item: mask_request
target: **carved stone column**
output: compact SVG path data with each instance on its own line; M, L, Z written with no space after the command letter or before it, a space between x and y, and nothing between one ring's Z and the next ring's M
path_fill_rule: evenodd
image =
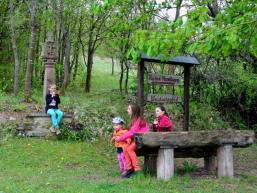
M43 98L45 101L45 95L47 94L49 85L55 83L55 72L54 65L58 57L58 53L56 41L55 43L53 39L53 34L50 32L48 32L46 41L43 45L42 52L42 58L45 65L44 81L43 94Z

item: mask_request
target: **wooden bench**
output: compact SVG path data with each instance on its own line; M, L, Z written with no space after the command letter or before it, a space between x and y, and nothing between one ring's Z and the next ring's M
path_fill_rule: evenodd
M145 134L139 133L135 134L135 141L138 146L137 155L145 157L144 162L144 169L156 172L158 179L168 180L174 176L174 158L184 158L188 157L199 158L204 158L204 165L207 170L215 170L217 166L218 176L219 177L227 176L232 178L234 174L233 157L233 147L247 147L254 143L255 137L254 131L246 130L217 130L213 131L200 131L178 132L150 132Z
M35 137L46 137L50 135L51 136L52 135L49 129L52 123L51 120L50 116L45 113L31 113L26 116L26 120L21 124L17 127L17 131L18 135L22 136ZM62 123L71 123L73 119L73 115L71 114L64 114L62 121Z

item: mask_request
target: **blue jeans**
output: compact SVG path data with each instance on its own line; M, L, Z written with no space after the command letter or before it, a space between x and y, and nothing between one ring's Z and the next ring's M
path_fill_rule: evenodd
M52 124L55 129L59 129L59 124L64 114L61 110L57 109L48 109L47 114L51 116Z

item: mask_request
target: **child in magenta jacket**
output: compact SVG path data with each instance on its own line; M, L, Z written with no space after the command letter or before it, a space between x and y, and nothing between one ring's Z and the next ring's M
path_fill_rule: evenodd
M134 173L140 171L141 169L138 162L138 159L135 152L137 150L137 146L134 140L134 134L137 133L145 133L149 131L149 127L148 124L142 117L139 106L134 104L130 104L128 107L128 113L130 116L130 127L129 131L121 136L118 137L114 140L119 141L125 141L130 138L131 139L131 143L127 145L124 149L124 151L126 163L127 172L121 177L127 178L131 177Z
M173 131L173 124L169 117L168 113L167 113L165 108L162 106L160 106L155 109L156 118L153 123L153 130L159 132L169 132Z

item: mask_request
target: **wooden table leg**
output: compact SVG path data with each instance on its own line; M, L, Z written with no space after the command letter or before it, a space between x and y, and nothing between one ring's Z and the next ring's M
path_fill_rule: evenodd
M174 151L173 147L169 146L161 146L159 150L158 149L157 166L157 178L159 179L168 180L172 178L174 174Z
M226 145L225 145L218 147L217 152L218 171L218 177L232 177L234 176L233 159L233 149L232 145L228 145L230 144Z
M145 155L144 160L144 169L146 172L155 173L156 175L157 166L156 168L157 160L157 154L147 154L149 155Z
M204 169L206 169L208 171L212 171L216 170L217 166L216 156L214 154L210 154L210 155L204 157Z

